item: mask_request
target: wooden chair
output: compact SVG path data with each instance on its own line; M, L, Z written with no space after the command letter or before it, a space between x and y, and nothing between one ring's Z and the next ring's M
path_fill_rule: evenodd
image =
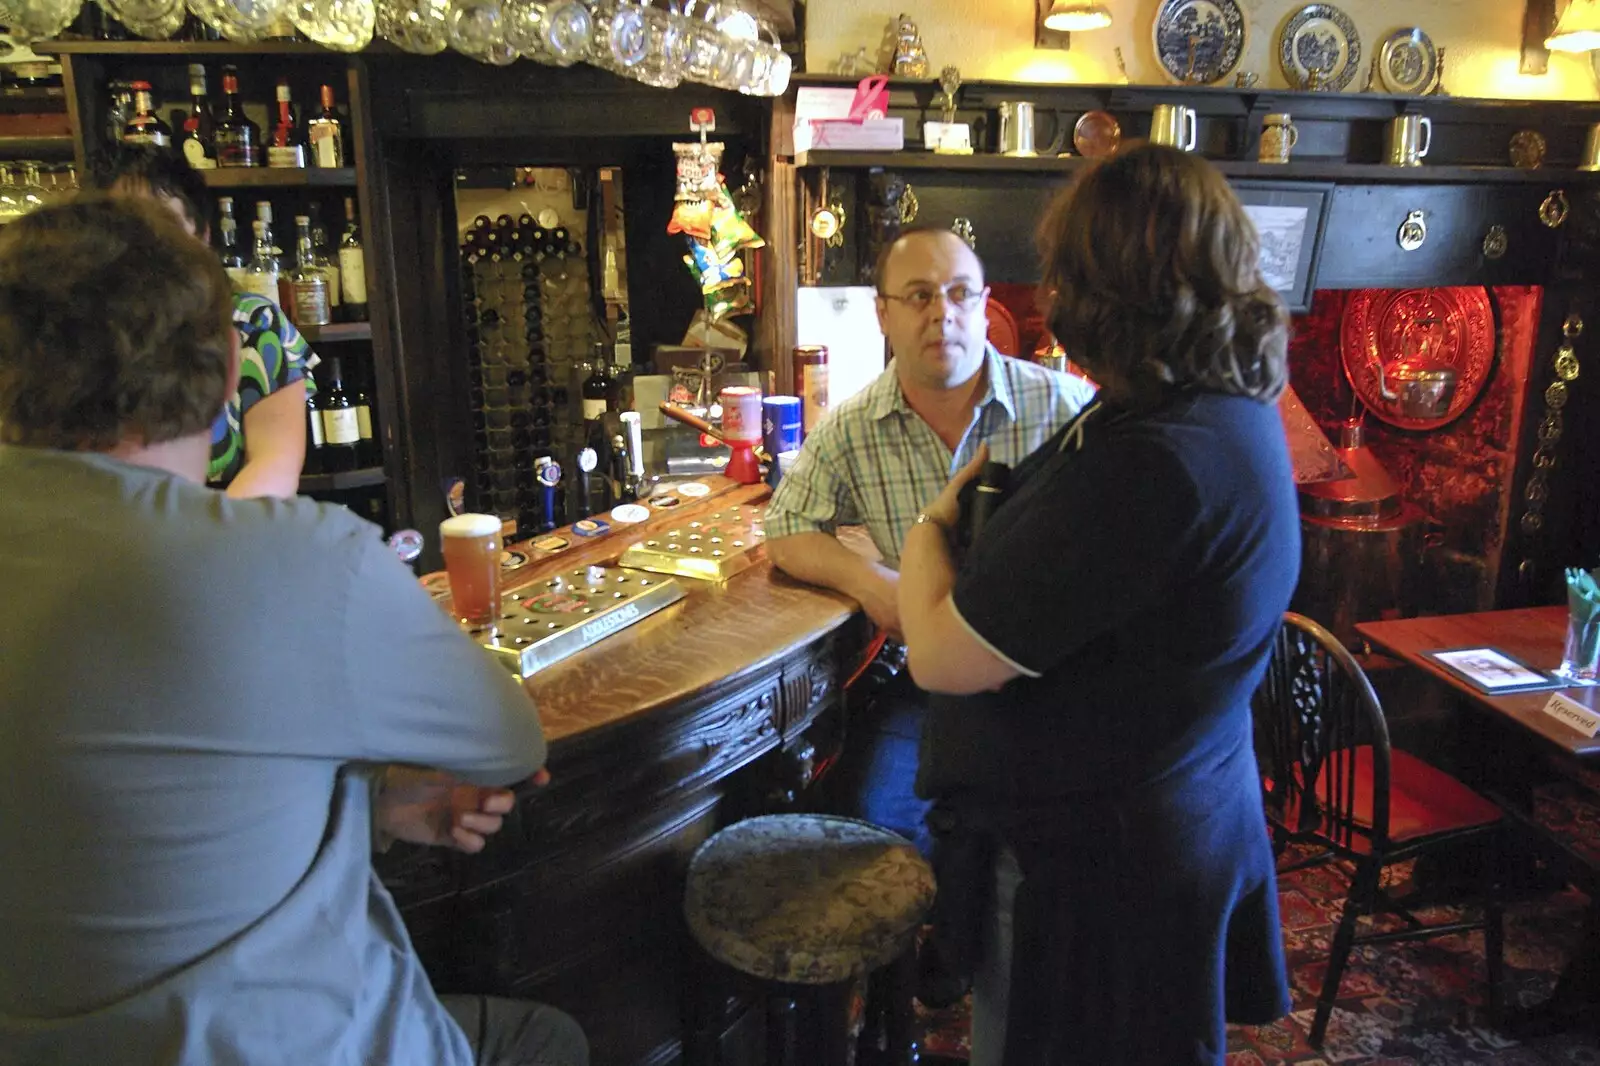
M1336 859L1353 863L1350 892L1330 949L1329 963L1308 1041L1320 1049L1349 955L1355 943L1383 943L1423 939L1477 929L1484 930L1491 1019L1499 1017L1502 964L1502 907L1497 893L1498 843L1504 815L1500 808L1444 772L1404 752L1391 749L1383 710L1367 676L1346 648L1327 630L1308 618L1288 612L1275 643L1268 670L1253 699L1256 746L1275 854L1281 858L1289 844L1306 843L1319 849L1312 857L1280 868L1280 874ZM1491 845L1484 857L1483 920L1425 925L1379 886L1383 868L1441 848L1480 838ZM1406 925L1400 930L1356 935L1359 918L1380 912L1398 914Z

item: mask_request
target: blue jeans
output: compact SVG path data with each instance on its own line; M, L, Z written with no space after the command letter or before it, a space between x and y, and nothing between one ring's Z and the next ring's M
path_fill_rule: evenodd
M573 1019L555 1008L535 1002L476 995L443 995L438 997L441 1004L463 1030L474 1053L476 1066L588 1066L589 1052L587 1041L581 1029Z
M932 804L915 796L914 789L925 709L925 694L904 680L890 684L872 704L852 719L838 766L840 797L845 813L903 835L913 843L924 857L931 856L932 840L924 819Z

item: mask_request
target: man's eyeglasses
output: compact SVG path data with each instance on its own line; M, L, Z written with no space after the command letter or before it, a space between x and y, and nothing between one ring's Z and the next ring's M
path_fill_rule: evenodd
M916 287L902 294L881 293L883 299L900 302L912 311L920 313L929 309L936 298L942 295L948 304L963 310L970 310L980 301L987 297L989 287L974 288L964 283L956 283L943 288L927 287Z

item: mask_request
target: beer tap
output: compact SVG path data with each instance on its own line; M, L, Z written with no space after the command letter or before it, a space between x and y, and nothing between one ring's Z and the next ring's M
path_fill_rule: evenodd
M615 499L632 501L637 498L636 493L630 492L629 480L630 466L624 436L619 433L612 435L610 442L610 485Z
M598 466L598 456L594 448L584 447L577 452L576 463L578 474L576 485L575 505L570 516L574 522L588 517L592 512L593 500L592 493L591 474Z
M561 479L561 470L558 463L548 456L542 456L535 460L536 478L543 487L543 493L540 531L548 531L554 529L556 525L555 505L556 501L556 489Z
M626 439L624 445L626 460L626 471L621 482L623 494L628 501L636 500L643 492L644 472L642 444L642 424L640 414L636 411L624 411L619 416Z

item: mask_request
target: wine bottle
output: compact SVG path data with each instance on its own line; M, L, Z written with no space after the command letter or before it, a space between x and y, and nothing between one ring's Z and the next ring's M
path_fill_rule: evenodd
M360 441L359 415L352 400L345 391L340 357L333 357L330 362L328 388L318 396L323 429L325 469L334 472L353 470L358 466L357 453Z
M346 321L368 321L368 302L363 245L353 197L346 197L344 202L347 221L338 254L338 261L342 291L341 303Z

